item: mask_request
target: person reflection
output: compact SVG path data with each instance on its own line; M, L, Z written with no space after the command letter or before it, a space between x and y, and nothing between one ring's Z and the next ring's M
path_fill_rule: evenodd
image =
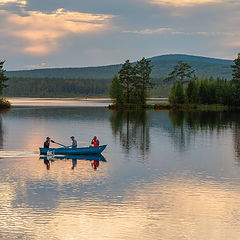
M72 159L72 171L77 165L77 159Z
M44 164L46 165L46 169L49 170L50 170L50 162L47 158L45 159L44 160Z
M127 153L132 149L140 149L142 155L144 156L150 149L149 123L147 115L145 110L140 110L136 111L113 111L111 116L110 119L112 130L113 133L116 138L119 136L121 145Z
M94 160L91 164L91 165L94 170L98 170L96 169L98 168L100 163L98 162L100 161Z

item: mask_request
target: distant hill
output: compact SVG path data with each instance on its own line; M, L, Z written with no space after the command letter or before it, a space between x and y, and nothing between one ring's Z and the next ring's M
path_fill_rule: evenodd
M5 96L18 97L88 97L95 96L104 97L108 96L109 87L113 76L118 73L122 65L116 65L103 66L95 67L69 68L55 68L15 71L7 71L6 73L9 78L8 84L8 88L4 89L3 93ZM167 97L171 86L163 86L162 81L180 60L186 62L191 65L198 77L221 77L231 79L232 70L231 69L232 61L204 57L176 54L165 55L149 58L153 67L152 75L151 76L156 86L151 92L151 97Z
M232 72L230 66L234 63L230 60L226 60L204 57L187 55L179 54L171 54L169 55L165 55L149 58L153 66L152 77L155 78L161 79L167 76L168 74L176 64L180 60L190 64L195 71L197 76L202 77L222 77L230 79ZM115 73L116 75L121 68L121 64L113 65L93 67L67 68L59 68L37 69L32 70L10 71L6 72L7 76L11 78L13 77L34 78L54 78L77 79L111 79Z

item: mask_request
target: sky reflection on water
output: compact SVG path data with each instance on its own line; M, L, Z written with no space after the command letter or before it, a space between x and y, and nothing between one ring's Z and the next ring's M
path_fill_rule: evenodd
M100 107L68 108L56 108L27 107L23 108L15 108L10 112L1 114L0 121L0 239L175 239L240 239L240 233L240 167L240 148L239 113L216 112L192 113L162 111L120 112L112 112ZM99 166L95 171L92 164L94 159L78 159L76 163L72 158L57 159L49 162L49 169L43 159L39 158L38 149L47 135L65 144L69 144L71 135L75 135L80 145L88 145L93 135L99 136L101 143L108 143L108 148L102 153L106 161L101 161Z

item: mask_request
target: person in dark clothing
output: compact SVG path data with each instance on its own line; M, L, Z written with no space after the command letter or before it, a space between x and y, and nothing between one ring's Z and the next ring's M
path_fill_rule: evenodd
M44 143L44 148L49 148L50 144L50 139L51 138L47 137L45 142Z

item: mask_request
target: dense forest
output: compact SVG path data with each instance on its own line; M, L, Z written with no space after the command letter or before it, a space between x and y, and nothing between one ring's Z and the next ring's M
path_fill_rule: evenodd
M165 81L170 82L175 82L170 91L169 100L170 104L175 106L185 104L220 104L230 106L240 106L240 52L232 65L232 79L228 80L221 78L214 79L213 77L207 78L203 78L199 79L194 73L191 66L186 63L180 61L169 74Z
M4 96L15 97L74 97L105 96L107 96L108 91L111 80L105 79L70 79L48 78L23 78L11 78L8 82L8 86L3 92Z
M52 78L16 78L14 77L9 79L7 83L8 87L3 90L3 95L10 97L79 97L104 96L108 96L109 89L112 79L74 79ZM162 79L153 79L153 82L156 83L156 87L152 91L150 95L157 97L167 97L170 90L170 86L162 84Z

